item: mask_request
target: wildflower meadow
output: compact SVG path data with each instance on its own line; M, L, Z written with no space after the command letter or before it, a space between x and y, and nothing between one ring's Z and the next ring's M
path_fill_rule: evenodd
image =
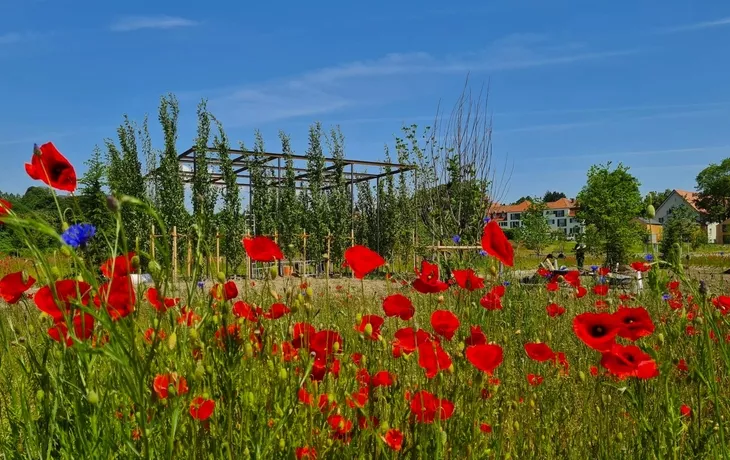
M395 271L394 264L366 244L343 245L343 277L280 276L290 262L282 246L270 236L239 233L235 245L265 273L259 279L233 277L222 271L206 277L203 246L194 244L190 278L174 278L169 239L160 238L154 255L145 240L127 238L137 221L151 222L163 233L169 230L159 212L147 202L121 194L107 199L108 232L83 219L83 209L63 208L60 195L77 191L76 169L51 142L35 148L25 169L30 177L52 188L59 225L24 215L8 201L0 200L0 221L30 253L27 264L3 265L0 297L0 449L6 458L203 458L207 459L502 458L716 458L728 456L730 376L730 294L724 284L699 283L677 263L654 254L632 261L632 276L641 273L644 289L625 289L612 282L612 268L537 270L535 283L524 283L513 271L516 250L496 221L477 216L469 231L477 236L479 249L450 258L448 269L434 260L418 259L415 270ZM50 259L36 244L38 233L50 238L58 255ZM138 282L142 273L150 273L152 282ZM193 228L203 232L204 221Z

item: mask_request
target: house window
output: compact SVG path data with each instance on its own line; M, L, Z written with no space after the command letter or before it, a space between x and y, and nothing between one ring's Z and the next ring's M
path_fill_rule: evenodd
M560 227L567 227L567 220L565 219L558 219L557 222L557 226Z
M518 221L514 221L509 223L510 224L510 228L519 228L520 226L520 222Z
M664 218L659 218L658 220L660 224L664 222Z
M521 214L519 213L512 213L514 214L510 214L510 220L515 220L519 221L520 220Z
M565 211L563 210L559 210L555 211L555 216L558 217L564 217L565 215Z
M505 221L500 221L499 224L500 227L507 227L507 222Z
M553 219L550 220L550 225L555 225L555 220Z
M730 225L725 224L723 225L722 226L722 232L724 233L728 233L730 230Z

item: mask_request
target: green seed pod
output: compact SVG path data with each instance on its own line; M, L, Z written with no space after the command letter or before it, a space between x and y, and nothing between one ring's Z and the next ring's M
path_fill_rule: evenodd
M194 377L196 380L200 380L204 377L205 373L205 370L203 366L199 364L196 368L194 375Z
M513 423L513 427L515 431L519 431L520 427L520 425L518 421L516 421Z
M340 348L340 346L339 342L334 342L332 345L332 351L335 353L339 352Z
M649 218L652 219L655 217L656 213L655 207L651 204L649 204L646 209L646 213Z
M94 405L98 404L99 400L99 397L96 391L90 390L87 394L87 399L90 404Z
M130 261L130 265L133 271L138 271L140 267L140 260L139 256L136 255L132 257L132 258Z
M253 346L250 344L252 343L247 342L244 347L245 356L248 358L252 358L253 356Z
M278 267L274 266L271 266L269 270L269 276L272 281L278 277Z
M579 371L579 377L582 382L585 382L586 380L586 375L583 371Z
M72 252L71 248L69 246L65 245L64 244L61 248L61 252L64 256L69 257L71 256Z
M313 299L314 295L313 290L311 287L307 287L305 291L305 295L307 300L310 301Z
M364 328L364 332L368 337L372 336L373 332L373 327L371 323L367 323Z
M153 260L149 262L148 267L150 274L155 277L159 275L161 271L161 267L158 262L157 262Z
M168 337L167 346L169 350L174 350L176 346L177 342L177 337L175 332L172 332Z
M282 367L282 368L279 369L278 374L279 378L282 380L286 380L288 377L288 373L286 369Z
M154 318L153 321L153 328L156 329L159 327L159 320L158 318Z
M279 441L279 448L280 450L284 450L286 447L286 443L283 437Z
M221 319L220 315L217 314L213 316L213 321L215 325L216 325L220 324L221 320Z
M113 196L109 195L106 200L107 207L110 211L115 213L119 211L120 205L119 201Z
M70 226L66 221L62 222L62 230L63 232L67 231L70 227Z
M44 391L41 389L39 389L36 393L36 400L39 404L42 403L43 400L45 395Z

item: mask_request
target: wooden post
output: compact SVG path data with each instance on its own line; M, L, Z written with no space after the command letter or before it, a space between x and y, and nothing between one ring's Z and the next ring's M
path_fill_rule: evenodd
M173 282L177 282L178 267L177 252L177 227L173 225L172 238L173 238L172 245L172 251L173 273Z
M351 238L350 236L351 243L351 247L354 246L355 246L355 242L354 229L351 229ZM352 279L355 279L355 274L353 270L351 270L352 274Z
M331 259L331 244L332 236L330 232L328 230L327 243L327 253L326 274L326 278L329 279Z
M187 248L186 269L186 273L189 280L191 276L192 254L192 247L190 239L188 237L187 242Z
M306 254L307 240L308 236L305 229L303 229L302 237L303 239L303 261L302 272L300 275L302 278L306 276L306 265L307 258Z
M413 233L413 268L417 267L417 240L416 231L414 228Z
M247 277L249 280L252 279L251 266L252 265L251 260L247 252L246 255L246 261L247 273ZM246 236L247 239L251 237L250 233L251 232L247 231Z
M155 258L155 227L153 223L151 226L150 240L151 242L151 257L153 261Z
M219 229L217 229L216 236L216 277L220 270L220 236Z

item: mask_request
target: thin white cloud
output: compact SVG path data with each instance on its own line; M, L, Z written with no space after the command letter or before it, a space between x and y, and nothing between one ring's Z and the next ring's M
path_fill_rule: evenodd
M529 162L540 161L572 160L623 157L644 156L660 155L664 156L680 154L691 154L695 157L704 153L708 153L722 151L730 151L730 145L725 145L721 146L701 146L684 148L670 149L631 150L629 151L609 152L594 154L556 155L552 156L544 156L530 157Z
M23 35L19 33L15 32L8 32L10 33L0 34L0 45L8 45L17 43L23 40Z
M355 61L311 71L295 76L249 85L239 88L229 88L215 91L216 96L211 97L210 105L227 124L242 125L261 123L290 118L326 114L351 106L376 105L393 101L402 96L394 87L400 82L403 92L411 89L397 77L417 76L420 83L422 77L437 75L466 75L470 73L485 73L569 64L626 56L638 53L640 49L631 49L596 51L574 44L556 46L542 36L530 34L510 36L497 41L481 51L449 56L439 56L424 52L392 53L376 59Z
M663 29L659 32L668 33L673 33L689 31L694 31L715 28L719 27L730 26L730 17L726 17L717 20L701 22L689 24Z
M127 32L145 29L168 29L184 27L192 27L198 25L197 21L192 20L180 17L170 16L131 16L120 18L110 26L110 30L117 32Z

